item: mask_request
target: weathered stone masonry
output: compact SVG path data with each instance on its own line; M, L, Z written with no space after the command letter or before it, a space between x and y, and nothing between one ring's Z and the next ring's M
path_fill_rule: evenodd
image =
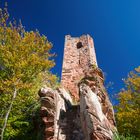
M71 37L70 35L67 35L65 38L64 59L63 57L62 79L61 82L62 83L62 87L63 86L70 91L72 96L77 99L79 98L78 95L78 87L77 85L78 83L87 71L88 71L89 67L94 66L92 65L97 66L96 56L95 53L93 39L88 35L84 35L79 38L75 37Z
M96 55L95 53L93 39L88 35L84 35L79 38L72 37L68 34L65 38L65 44L64 53L62 74L62 78L61 83L62 87L55 90L48 88L42 88L39 93L42 100L41 114L42 120L44 123L44 140L113 140L113 134L116 130L115 124L114 113L112 105L109 99L106 91L104 85L104 77L102 71L98 67L96 59ZM73 99L77 101L77 104L73 103Z

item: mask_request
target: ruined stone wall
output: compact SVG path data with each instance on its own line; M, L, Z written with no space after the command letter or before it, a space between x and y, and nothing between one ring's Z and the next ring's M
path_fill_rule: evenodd
M77 85L79 81L84 75L85 72L88 71L89 67L93 66L93 65L97 66L96 55L95 53L93 39L88 35L84 35L78 38L76 37L72 37L69 35L68 34L65 38L64 54L63 63L62 74L62 78L61 82L62 86L63 86L70 91L73 97L74 98L79 99L78 90Z
M109 99L106 91L104 85L104 77L102 71L98 67L96 59L96 56L94 48L94 44L92 38L88 35L84 35L79 38L74 38L70 36L66 36L65 41L64 56L63 60L62 79L61 81L62 87L55 90L48 88L42 88L39 93L41 100L41 115L42 121L44 125L44 140L113 140L113 133L117 131L115 125L115 121L113 107ZM72 97L79 101L77 104L73 103Z

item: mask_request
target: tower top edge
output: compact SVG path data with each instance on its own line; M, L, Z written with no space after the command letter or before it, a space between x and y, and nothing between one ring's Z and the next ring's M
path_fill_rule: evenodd
M79 38L86 37L93 38L88 34L84 34L78 37L72 37L72 36L68 34L69 35L65 35L65 38Z

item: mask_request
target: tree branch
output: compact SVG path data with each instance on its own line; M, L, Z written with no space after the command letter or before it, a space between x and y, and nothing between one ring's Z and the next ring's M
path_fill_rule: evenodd
M4 122L3 126L1 130L0 140L3 140L4 132L6 128L7 123L9 116L10 113L13 105L13 103L17 95L17 91L15 87L15 90L14 90L12 99L7 112L5 116Z

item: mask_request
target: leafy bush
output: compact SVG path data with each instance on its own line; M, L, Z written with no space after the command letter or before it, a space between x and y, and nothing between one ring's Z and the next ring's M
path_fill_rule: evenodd
M114 134L114 136L113 140L140 140L140 139L135 137L136 136L129 135L129 134L125 136L117 134Z

